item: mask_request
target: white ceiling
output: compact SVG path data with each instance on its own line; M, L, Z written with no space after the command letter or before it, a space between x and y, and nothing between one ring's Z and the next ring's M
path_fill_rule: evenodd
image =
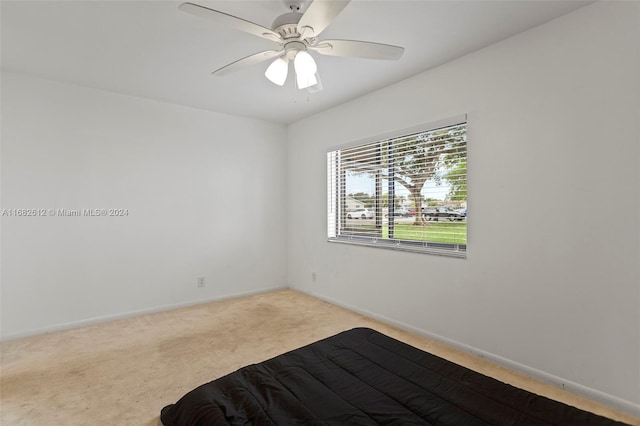
M211 76L211 71L245 56L277 46L272 42L227 28L177 10L180 1L1 1L1 62L3 70L26 73L57 80L220 112L284 123L289 123L383 87L526 30L583 6L591 1L549 1L531 0L493 1L353 0L322 34L320 39L334 38L373 41L406 47L404 55L399 61L381 61L315 55L324 87L323 91L312 94L295 89L291 77L283 88L273 85L262 75L270 62L262 63L223 77ZM268 27L277 16L287 11L281 0L245 1L190 1L231 14Z

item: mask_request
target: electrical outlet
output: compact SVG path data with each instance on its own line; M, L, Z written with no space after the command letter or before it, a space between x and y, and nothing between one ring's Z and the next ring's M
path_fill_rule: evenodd
M205 287L205 278L203 277L197 277L197 286L201 288L204 287Z
M312 272L311 277L312 275L312 281L315 282L317 281L317 274L316 272Z

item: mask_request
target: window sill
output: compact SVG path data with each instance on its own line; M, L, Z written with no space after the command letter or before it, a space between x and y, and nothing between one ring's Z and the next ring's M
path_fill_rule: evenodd
M367 237L350 236L348 237L340 237L328 238L328 242L363 246L379 248L392 250L427 254L466 259L466 245L449 244L439 243L433 243L417 241L395 240L373 238Z

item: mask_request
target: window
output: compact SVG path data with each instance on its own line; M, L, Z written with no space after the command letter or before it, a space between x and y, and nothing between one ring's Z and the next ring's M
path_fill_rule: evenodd
M348 243L461 257L466 257L467 237L467 186L466 169L467 149L466 118L458 118L442 123L407 130L388 137L380 137L372 142L362 142L328 152L327 157L328 179L328 238L330 242Z

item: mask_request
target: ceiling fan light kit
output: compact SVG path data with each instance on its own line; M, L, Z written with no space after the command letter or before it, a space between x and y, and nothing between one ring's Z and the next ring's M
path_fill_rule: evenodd
M316 63L309 51L328 56L346 56L373 59L396 60L402 56L404 49L401 47L372 42L349 40L328 40L318 41L317 37L348 4L351 0L317 0L309 2L284 0L285 5L291 12L276 17L270 29L226 13L188 2L180 5L180 10L254 35L278 43L279 48L253 54L217 69L212 74L223 75L241 68L275 58L266 70L265 75L272 83L281 86L285 84L288 74L289 62L293 61L296 78L296 84L299 89L306 89L310 92L316 92L321 89ZM306 7L305 13L299 12Z
M288 73L288 60L284 59L281 57L272 62L269 66L265 72L265 76L273 83L279 86L283 86L286 80Z
M303 89L313 86L318 83L315 75L317 70L317 66L312 56L305 51L298 51L294 59L294 68L296 73L298 88Z

